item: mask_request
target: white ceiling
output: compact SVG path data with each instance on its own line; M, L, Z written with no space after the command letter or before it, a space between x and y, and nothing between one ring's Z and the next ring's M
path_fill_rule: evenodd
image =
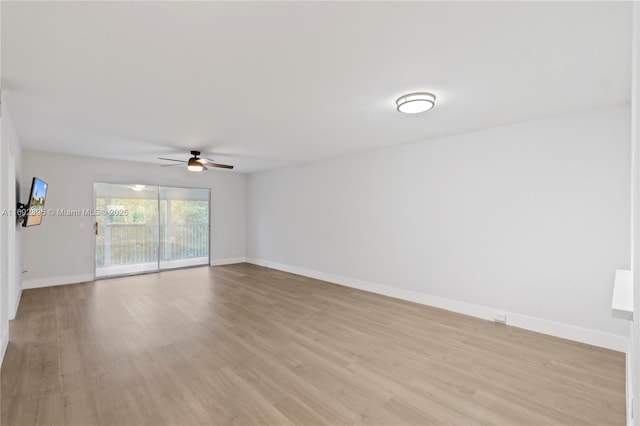
M213 153L216 160L235 164L240 171L249 172L512 123L578 110L630 102L631 2L344 2L2 2L2 91L24 148L117 159L157 162L158 155L187 158L190 148ZM436 109L422 115L403 115L395 111L394 99L411 91L431 91L437 95Z

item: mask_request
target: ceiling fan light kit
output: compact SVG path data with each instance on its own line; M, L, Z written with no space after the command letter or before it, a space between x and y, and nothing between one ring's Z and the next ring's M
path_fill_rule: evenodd
M199 162L197 158L189 158L187 167L189 171L194 172L198 172L202 171L206 169L203 164Z
M403 113L412 114L426 112L434 107L436 98L434 94L426 92L417 92L404 95L400 97L396 100L396 106L398 111Z

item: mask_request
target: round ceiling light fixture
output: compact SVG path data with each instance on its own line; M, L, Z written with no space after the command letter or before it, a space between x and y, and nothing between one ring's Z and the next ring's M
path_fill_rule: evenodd
M396 100L396 105L399 112L411 114L426 112L434 107L436 98L434 94L426 92L417 92L404 95Z

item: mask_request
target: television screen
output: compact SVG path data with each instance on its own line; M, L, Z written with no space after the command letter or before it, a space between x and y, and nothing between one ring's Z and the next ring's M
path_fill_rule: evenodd
M34 177L32 183L31 190L27 206L26 205L27 214L23 223L24 227L39 225L42 219L48 184L43 181Z

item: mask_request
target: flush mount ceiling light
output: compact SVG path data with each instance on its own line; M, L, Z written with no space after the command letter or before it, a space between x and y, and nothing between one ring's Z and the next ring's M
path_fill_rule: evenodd
M415 93L412 93L402 96L396 100L397 109L399 112L411 114L426 112L434 107L436 98L434 94L425 92L419 92Z

